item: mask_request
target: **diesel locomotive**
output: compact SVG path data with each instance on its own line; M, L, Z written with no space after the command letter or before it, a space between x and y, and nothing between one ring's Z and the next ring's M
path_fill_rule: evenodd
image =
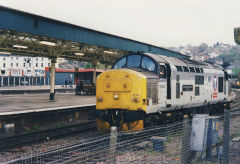
M103 131L109 131L111 126L116 126L123 131L129 131L142 130L145 125L149 125L161 124L161 122L166 121L167 117L176 118L182 117L184 114L199 113L219 113L223 112L224 106L228 105L231 101L231 85L229 81L227 72L220 66L204 62L187 59L182 59L147 53L130 53L120 58L112 67L112 69L101 74L97 77L96 94L96 118L98 130Z

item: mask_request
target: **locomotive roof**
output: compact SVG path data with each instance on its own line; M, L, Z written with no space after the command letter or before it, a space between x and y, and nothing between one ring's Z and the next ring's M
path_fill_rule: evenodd
M148 53L143 53L143 54L148 56L154 59L155 61L163 63L168 63L174 65L180 66L197 67L195 66L202 68L214 69L218 69L222 70L223 68L221 66L205 62L194 60L187 59L183 59L172 57L165 56L156 54Z

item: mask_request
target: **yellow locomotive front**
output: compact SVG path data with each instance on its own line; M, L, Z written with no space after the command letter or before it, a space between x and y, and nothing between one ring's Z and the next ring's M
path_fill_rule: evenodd
M143 130L143 120L145 116L147 103L147 90L146 92L147 84L147 80L146 76L139 72L129 69L113 69L103 73L99 75L97 79L96 94L97 124L98 130L103 131L109 131L111 126L117 126L121 130L125 131L132 130Z

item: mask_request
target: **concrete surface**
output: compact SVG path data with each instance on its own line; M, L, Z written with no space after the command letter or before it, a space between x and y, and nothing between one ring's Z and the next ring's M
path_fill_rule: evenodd
M24 85L26 86L8 86L0 87L0 90L30 90L45 89L49 89L50 91L50 85L42 85L34 86L30 86ZM59 85L55 85L55 89L64 89L65 87L66 86ZM69 88L70 88L69 85L68 85L66 89ZM75 85L72 85L73 88L75 88Z
M49 94L32 94L10 95L0 95L0 116L3 115L21 114L24 113L38 112L54 110L57 110L69 108L73 108L87 106L94 106L96 103L96 97L94 96L77 96L73 93L57 93L55 96L55 100L50 102L49 98Z
M26 94L24 93L30 94L34 94L49 93L50 91L50 86L3 86L5 87L0 87L0 94L6 95L13 94ZM72 87L67 86L67 87L61 85L57 85L56 87L55 85L55 92L67 93L72 92L72 94L75 90L76 85L72 85Z

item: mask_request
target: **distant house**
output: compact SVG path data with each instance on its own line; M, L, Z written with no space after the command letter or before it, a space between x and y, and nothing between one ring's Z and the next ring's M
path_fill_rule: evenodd
M0 54L0 76L4 76L5 77L9 76L18 77L44 77L45 75L45 67L50 67L51 61L52 60L47 58L41 57L31 57L8 54ZM58 65L56 62L56 67L58 67Z

